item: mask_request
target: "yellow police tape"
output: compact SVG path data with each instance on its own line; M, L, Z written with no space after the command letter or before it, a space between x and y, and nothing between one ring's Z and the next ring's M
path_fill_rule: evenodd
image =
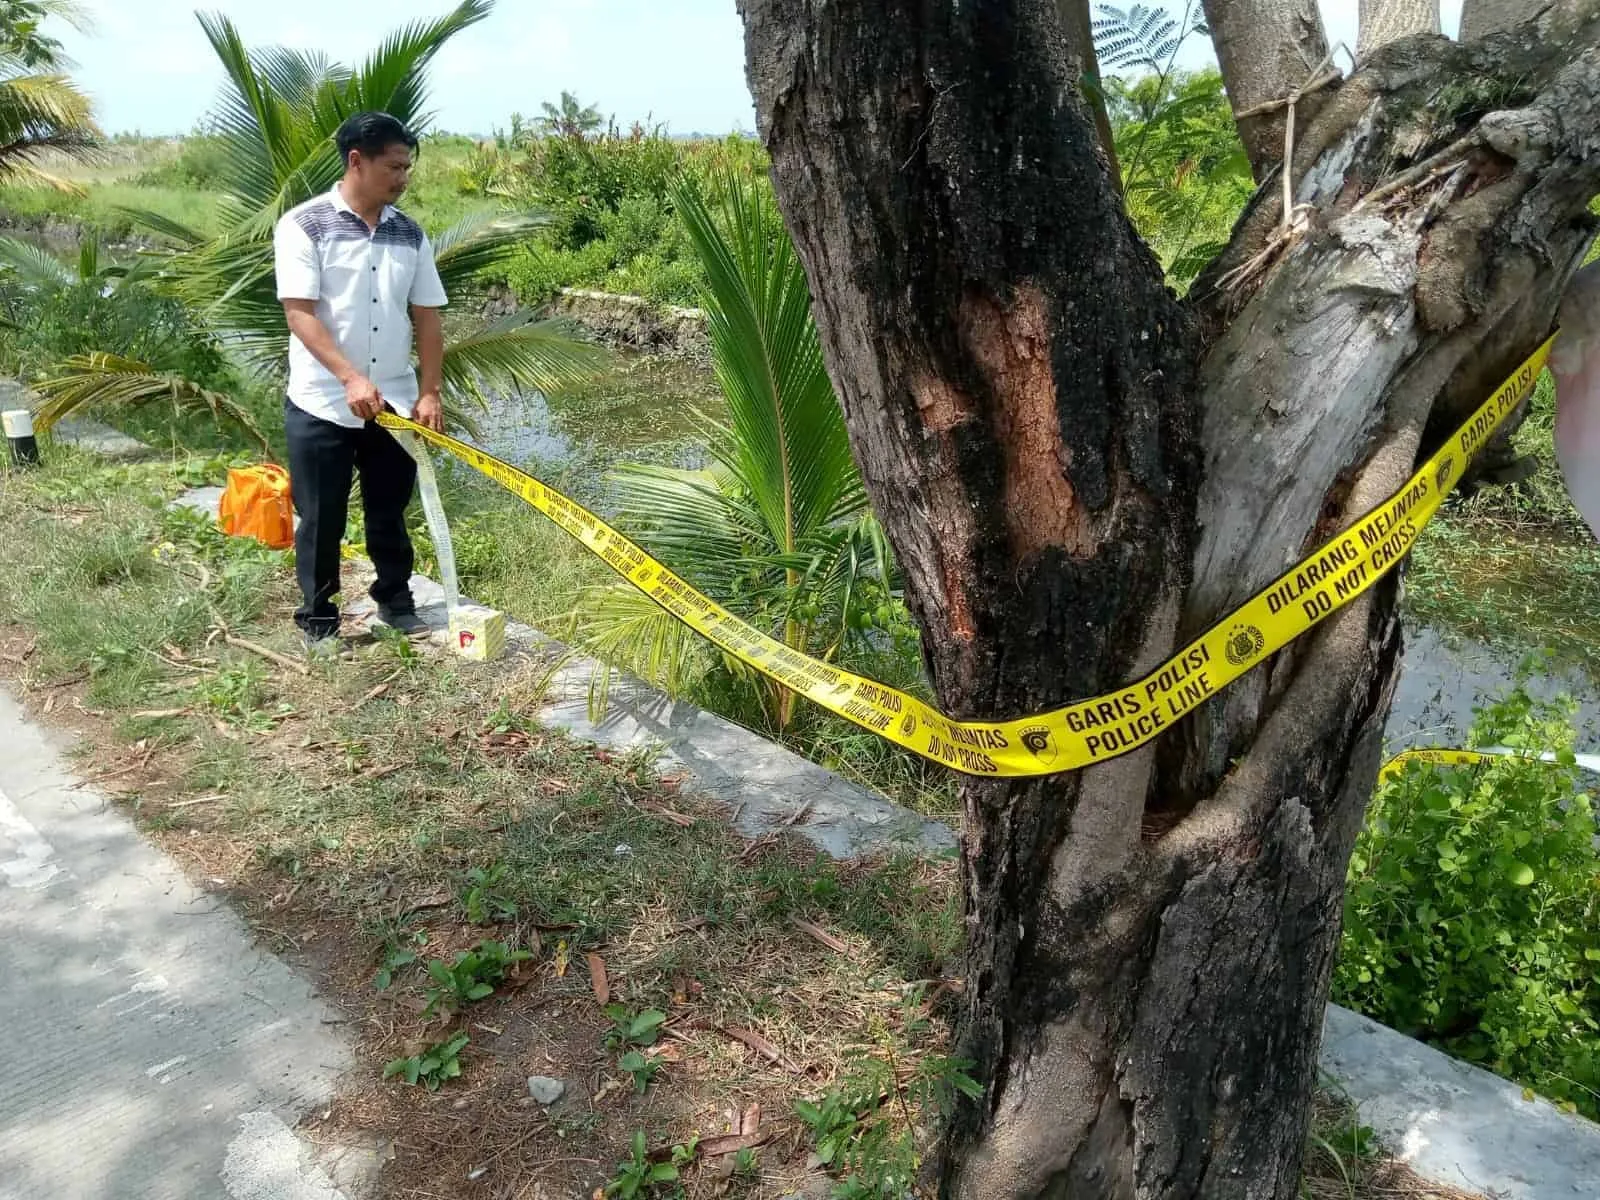
M545 514L663 608L731 656L837 714L932 761L975 776L1036 776L1071 771L1108 760L1145 744L1263 660L1371 587L1409 551L1421 530L1461 476L1470 458L1530 391L1548 357L1553 335L1503 384L1411 479L1384 503L1318 549L1143 678L1115 692L1079 701L1051 712L1013 720L965 721L951 718L910 695L803 655L756 629L692 587L624 535L575 502L522 471L463 442L386 412L377 419L387 428L409 431L448 451Z
M1509 751L1493 752L1448 748L1432 748L1428 749L1413 749L1400 752L1384 763L1379 772L1378 782L1382 783L1402 773L1410 762L1419 762L1441 767L1464 766L1476 766L1504 757L1525 758L1531 761L1541 761L1536 755L1519 755Z
M1476 767L1487 763L1509 759L1520 762L1540 764L1584 771L1592 775L1600 775L1600 755L1588 753L1577 754L1539 751L1503 746L1492 746L1477 750L1438 747L1416 748L1402 751L1382 765L1377 782L1382 783L1401 774L1407 765L1413 762L1424 763L1433 768Z

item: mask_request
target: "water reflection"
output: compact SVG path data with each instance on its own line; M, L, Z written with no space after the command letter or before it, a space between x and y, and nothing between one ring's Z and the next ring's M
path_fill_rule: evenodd
M478 423L482 448L530 471L572 482L588 502L603 499L603 475L621 462L643 462L684 467L702 466L706 460L705 422L723 417L725 406L714 379L703 367L632 354L618 356L614 365L594 381L552 397L533 391L505 397Z

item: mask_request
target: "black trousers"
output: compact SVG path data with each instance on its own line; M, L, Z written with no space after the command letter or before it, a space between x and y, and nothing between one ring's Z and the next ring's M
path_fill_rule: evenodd
M304 602L294 615L298 627L315 637L335 635L339 628L340 554L353 478L359 471L367 551L377 571L369 594L385 613L397 614L415 611L409 584L415 556L403 517L415 487L416 467L411 457L389 432L370 420L359 428L349 428L312 416L285 399L285 416L292 498L300 521L295 537L297 575Z

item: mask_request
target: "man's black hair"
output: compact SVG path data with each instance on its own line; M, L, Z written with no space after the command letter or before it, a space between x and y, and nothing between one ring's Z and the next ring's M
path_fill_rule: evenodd
M336 131L335 138L342 162L348 168L351 150L360 150L364 157L378 157L394 145L403 144L414 151L418 146L418 138L398 120L385 112L366 111L354 114L345 120Z

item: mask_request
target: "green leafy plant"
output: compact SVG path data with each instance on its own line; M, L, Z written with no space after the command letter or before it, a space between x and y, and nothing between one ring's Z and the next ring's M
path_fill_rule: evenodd
M430 960L426 969L432 984L426 991L425 1018L438 1013L452 1011L488 997L504 981L509 970L532 956L525 950L511 950L503 942L484 940L476 944L472 949L461 952L451 964L441 959Z
M397 973L419 961L417 951L427 944L427 935L423 930L400 932L384 941L379 967L373 978L373 987L379 991L387 990L392 984Z
M487 869L474 868L467 871L465 885L460 894L460 902L469 922L477 926L517 919L519 908L517 903L500 888L509 873L505 864L496 864Z
M253 659L221 667L197 683L193 695L202 706L219 717L229 725L250 732L270 732L277 724L273 714L263 711L267 701L265 672Z
M665 1013L657 1009L651 1008L635 1013L620 1003L611 1003L603 1011L612 1022L612 1028L605 1034L604 1045L608 1051L634 1046L646 1046L654 1043L667 1019Z
M814 1101L797 1100L794 1111L812 1135L815 1161L839 1179L832 1194L838 1200L901 1200L909 1191L923 1161L919 1133L927 1115L947 1113L957 1093L976 1099L983 1088L968 1073L972 1064L966 1060L931 1054L919 1057L904 1072L905 1046L927 1035L929 1026L923 992L919 987L906 995L897 1031L882 1025L876 1030L877 1052L855 1055L835 1086Z
M373 625L370 630L378 645L402 667L413 670L425 662L422 653L406 634L387 625Z
M734 1171L735 1175L752 1179L760 1174L759 1152L753 1147L742 1147L734 1154Z
M630 1050L619 1058L619 1067L630 1075L637 1094L644 1095L661 1065L660 1060L648 1057L636 1050Z
M598 131L606 122L598 109L592 105L583 105L573 93L562 90L559 103L543 102L541 107L544 114L538 121L540 129L548 134L580 141Z
M813 1101L795 1101L795 1114L811 1133L814 1159L838 1179L834 1200L902 1200L922 1167L923 1148L917 1138L930 1115L948 1113L957 1093L977 1099L983 1088L969 1073L971 1061L927 1053L902 1071L907 1046L928 1036L928 1018L921 988L907 994L896 1030L881 1024L875 1032L878 1052L856 1054L835 1085Z
M874 653L874 633L893 620L894 587L888 542L867 507L862 481L853 461L840 409L824 368L805 275L769 192L730 174L715 181L716 203L690 180L675 183L670 196L707 275L705 306L716 377L728 404L728 422L708 426L712 464L698 471L648 465L619 468L612 477L617 522L696 587L796 650L830 660ZM587 653L679 692L709 674L719 674L754 699L755 721L780 732L791 726L798 697L785 686L715 656L696 635L637 589L617 581L591 589L574 610L575 642ZM603 709L610 673L595 672L590 703Z
M470 1044L470 1035L462 1033L434 1045L418 1054L392 1060L384 1068L383 1079L399 1076L409 1085L423 1084L430 1092L439 1090L443 1083L461 1075L460 1053Z
M1468 744L1506 746L1528 757L1496 757L1484 766L1454 769L1416 762L1378 788L1351 861L1342 946L1333 984L1336 998L1369 1016L1524 1084L1591 1116L1600 1115L1600 1061L1591 1050L1600 1031L1600 871L1594 848L1596 825L1590 796L1577 788L1571 703L1537 701L1520 685L1502 700L1478 711Z
M617 1165L616 1173L604 1187L605 1196L625 1200L662 1194L661 1189L670 1184L674 1192L682 1194L677 1185L681 1175L677 1162L652 1163L649 1157L645 1132L639 1130L634 1133L630 1143L630 1157Z
M1184 288L1226 244L1234 222L1255 189L1249 162L1239 138L1219 71L1209 69L1196 72L1172 71L1143 75L1131 81L1108 79L1105 90L1117 152L1123 164L1123 189L1129 215L1161 259L1173 284Z

